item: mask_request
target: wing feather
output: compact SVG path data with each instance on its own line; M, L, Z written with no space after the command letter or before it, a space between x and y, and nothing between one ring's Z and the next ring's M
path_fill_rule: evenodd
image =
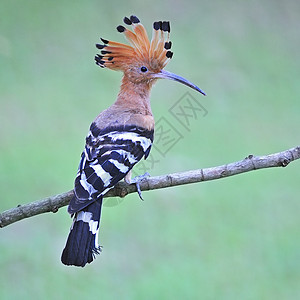
M99 130L93 122L90 131L86 139L86 144L85 149L82 154L76 179L74 188L75 196L69 204L68 211L72 214L81 210L102 196L118 182L124 178L128 172L132 169L134 165L144 157L146 158L149 154L153 140L153 132L136 126L126 126L110 128L103 130Z

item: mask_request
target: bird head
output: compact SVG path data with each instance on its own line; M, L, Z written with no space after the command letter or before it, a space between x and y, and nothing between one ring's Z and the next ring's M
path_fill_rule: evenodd
M164 70L165 67L174 54L171 50L172 43L169 38L170 34L170 23L167 21L158 21L153 23L153 32L151 42L149 39L146 30L135 15L129 18L125 17L123 20L126 25L132 26L132 31L121 25L117 27L118 32L123 33L131 45L111 41L101 38L102 44L96 44L96 47L101 50L101 54L97 54L95 57L96 64L102 68L106 67L110 69L123 71L127 79L136 84L143 83L151 84L158 79L170 79L181 83L205 95L201 89L191 82L180 76Z

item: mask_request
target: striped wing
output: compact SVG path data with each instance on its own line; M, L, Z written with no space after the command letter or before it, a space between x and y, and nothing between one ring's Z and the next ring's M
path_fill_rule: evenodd
M125 177L128 172L132 169L135 164L143 158L148 156L153 142L153 132L136 126L127 126L107 128L102 130L96 127L95 123L92 123L89 134L86 139L86 144L85 149L82 154L76 179L74 188L75 196L69 204L68 211L72 214L81 210L99 198L99 196L103 195L117 183Z

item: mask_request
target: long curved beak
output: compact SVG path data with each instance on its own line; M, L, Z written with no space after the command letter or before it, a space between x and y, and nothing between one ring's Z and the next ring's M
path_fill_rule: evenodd
M168 79L176 81L181 83L199 92L205 96L206 96L205 92L204 92L197 86L191 82L184 78L180 76L173 73L169 72L165 70L161 70L160 72L155 74L154 76L155 78L164 79Z

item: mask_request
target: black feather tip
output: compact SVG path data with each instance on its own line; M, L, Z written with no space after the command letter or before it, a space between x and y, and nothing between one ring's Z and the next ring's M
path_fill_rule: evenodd
M161 30L162 29L164 31L170 32L170 25L169 21L166 21L162 22Z
M130 21L135 24L139 23L141 21L138 19L139 18L133 15L130 17Z
M117 28L118 32L119 32L121 33L125 31L125 27L121 25L120 24Z
M102 50L101 53L101 54L105 55L106 54L111 54L113 52L109 51Z
M123 22L127 25L132 25L132 21L127 17L124 17Z
M172 43L170 40L169 42L165 42L164 48L167 50L171 49Z
M173 55L173 52L169 51L166 52L166 57L171 59Z
M110 42L108 40L101 38L100 37L101 41L105 44L108 44Z
M96 57L94 58L97 65L103 68L105 67L104 63L106 62L102 60L102 56L100 55L96 55L98 56L94 56Z
M162 27L162 21L158 21L153 23L153 28L156 30L160 30Z
M102 49L106 47L106 45L98 44L96 44L96 46L98 49Z

